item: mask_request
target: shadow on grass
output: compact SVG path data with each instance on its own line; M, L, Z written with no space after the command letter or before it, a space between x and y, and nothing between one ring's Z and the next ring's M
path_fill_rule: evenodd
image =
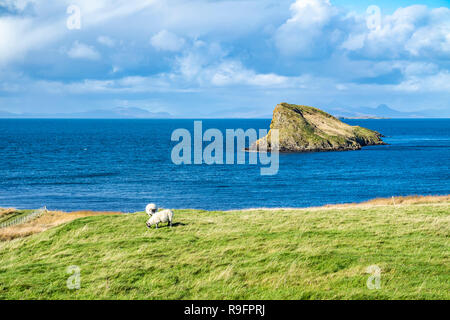
M174 223L173 222L172 227L184 226L187 224L180 222L175 222L177 223Z
M183 226L187 225L185 223L177 222L176 223L172 223L172 227L176 227ZM158 229L163 228L170 228L169 224L165 224L167 225L160 225L158 228ZM150 228L147 229L156 229L156 227L154 226L153 226Z

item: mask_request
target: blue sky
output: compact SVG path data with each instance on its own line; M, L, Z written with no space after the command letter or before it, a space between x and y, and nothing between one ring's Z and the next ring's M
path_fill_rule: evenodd
M268 0L226 1L186 0L59 0L0 0L0 110L14 112L64 113L116 107L138 107L155 112L167 112L180 117L223 116L256 117L270 115L275 105L283 101L326 108L367 106L374 107L383 103L402 111L435 110L439 115L450 116L450 10L448 1L421 1ZM71 4L80 9L81 29L68 29L67 20L74 17L66 11Z

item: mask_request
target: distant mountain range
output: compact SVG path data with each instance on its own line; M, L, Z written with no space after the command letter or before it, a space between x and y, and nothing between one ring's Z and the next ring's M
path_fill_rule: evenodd
M44 113L23 113L19 114L0 111L0 118L65 118L88 119L143 119L166 118L172 118L171 114L164 112L151 112L144 109L133 107L118 107L111 109L101 109L82 112L74 113L58 113L54 114Z
M70 113L13 113L0 111L0 118L51 118L98 119L150 119L173 118L265 118L269 119L272 118L272 113L262 113L260 108L234 108L184 117L176 117L166 112L151 112L147 110L135 107L117 107L110 109L100 109L82 112ZM367 107L351 108L353 107L321 107L321 109L339 118L436 118L441 118L450 117L450 110L446 113L441 110L427 110L410 112L406 112L395 110L384 104L382 104L375 108Z
M344 118L430 118L445 117L450 115L444 114L438 110L434 110L407 112L399 111L391 108L384 104L382 104L375 108L366 107L352 108L325 108L327 111L337 117Z
M323 110L333 115L338 118L368 119L369 118L377 119L382 118L441 118L450 117L450 111L446 113L442 111L433 109L420 111L408 112L399 111L389 107L385 104L382 104L375 108L367 107L319 107ZM221 110L200 115L200 118L263 118L272 119L272 113L263 112L259 109L255 108L232 108L230 109Z

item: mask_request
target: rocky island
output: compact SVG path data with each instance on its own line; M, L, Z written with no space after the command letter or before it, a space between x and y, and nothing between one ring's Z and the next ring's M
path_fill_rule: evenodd
M296 105L285 103L281 103L275 107L272 120L268 134L251 145L248 151L257 151L261 148L267 147L267 150L271 150L271 136L274 129L278 129L279 135L279 152L308 152L358 150L365 146L386 144L381 139L382 135L375 131L358 126L351 126L343 122L331 115L319 109L310 106Z

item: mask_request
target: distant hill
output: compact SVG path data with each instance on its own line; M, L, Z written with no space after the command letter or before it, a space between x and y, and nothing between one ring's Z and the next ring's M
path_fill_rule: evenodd
M439 111L435 110L420 111L408 112L399 111L394 109L390 107L385 104L381 104L375 108L368 107L350 108L326 108L327 111L337 117L342 118L433 118L442 116Z
M25 113L19 114L0 111L0 118L60 118L89 119L142 119L165 118L172 118L171 114L164 112L151 112L144 109L133 107L119 107L111 109L100 109L75 113L58 113L54 114L44 113Z
M16 114L11 113L3 111L0 111L0 118L8 118L16 116Z
M372 119L395 118L450 118L450 112L436 109L430 109L418 111L406 112L394 109L385 104L381 104L376 107L335 107L323 106L321 109L338 118L359 119ZM254 108L238 107L228 109L216 110L198 115L199 117L206 118L265 118L269 119L272 118L272 114L268 113L264 110L260 108Z
M0 110L0 118L47 118L104 119L147 119L176 118L168 112L153 112L137 107L117 107L110 109L98 109L80 112L64 113L13 113ZM398 111L384 104L374 108L368 107L359 107L355 108L349 107L322 107L321 109L338 118L353 118L357 119L372 118L431 118L450 117L450 113L446 113L441 110L428 110L409 112ZM226 109L203 113L198 113L186 116L186 118L196 117L205 118L265 118L269 119L273 116L258 108L250 108L240 107L238 108Z

